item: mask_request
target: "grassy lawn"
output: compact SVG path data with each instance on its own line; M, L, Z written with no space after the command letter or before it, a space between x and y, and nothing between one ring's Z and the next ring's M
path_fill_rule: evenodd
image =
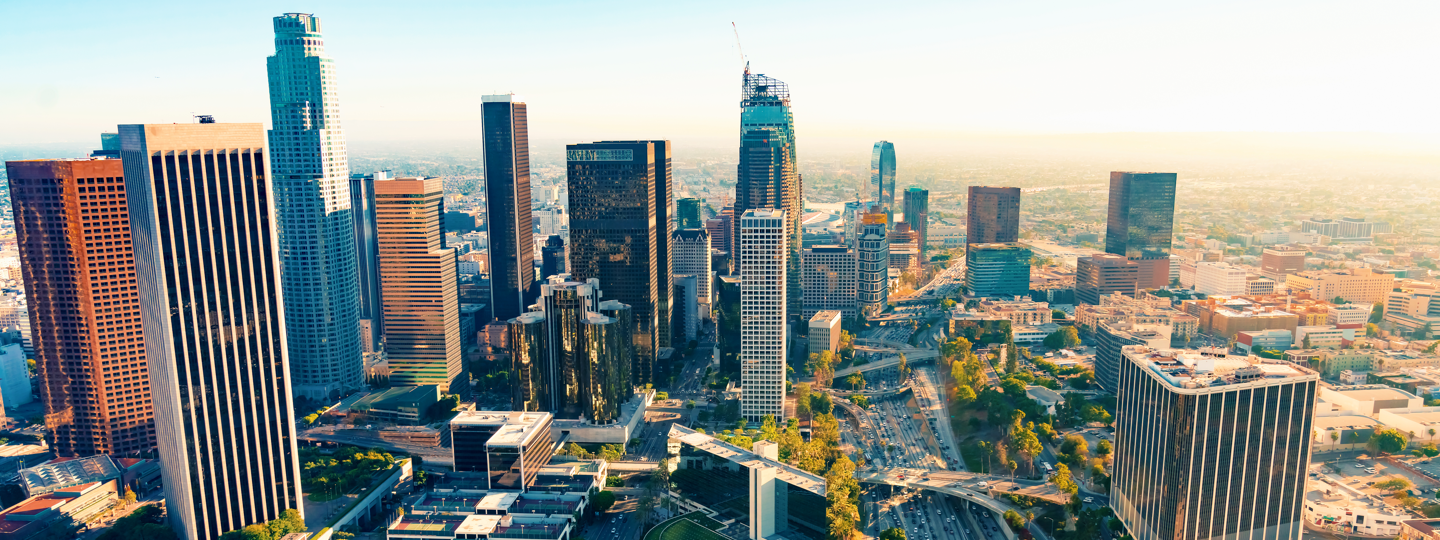
M985 469L985 463L984 454L981 448L977 445L973 443L965 443L960 445L961 452L962 456L965 461L967 470L974 472L984 473L988 474L989 471Z
M659 525L653 529L645 536L645 540L729 540L723 536L682 516L668 521Z

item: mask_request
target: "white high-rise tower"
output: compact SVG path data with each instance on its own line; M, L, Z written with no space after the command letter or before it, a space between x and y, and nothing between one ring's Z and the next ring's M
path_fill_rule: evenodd
M333 398L362 384L363 364L359 335L359 290L346 149L341 127L333 61L325 55L319 18L309 14L290 13L274 18L276 54L267 59L273 127L269 132L272 178L276 200L287 332L294 392L309 398Z
M773 416L778 423L783 423L787 351L787 273L788 251L786 210L762 208L747 210L741 217L740 237L741 299L741 354L742 386L741 415L757 424L767 415Z

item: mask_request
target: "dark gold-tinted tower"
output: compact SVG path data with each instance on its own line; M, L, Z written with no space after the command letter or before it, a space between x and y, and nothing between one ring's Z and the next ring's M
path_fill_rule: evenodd
M583 418L603 425L619 421L622 404L633 392L629 370L633 346L633 323L630 307L614 300L599 302L601 292L598 279L590 279L583 283L570 280L567 274L552 276L542 287L537 309L510 320L513 381L513 405L516 410L550 412L560 419Z
M439 384L443 392L460 392L467 381L464 376L459 321L459 305L456 278L456 256L453 249L444 248L442 225L444 191L441 178L398 178L374 182L376 224L383 312L386 323L386 344L392 384L399 386Z

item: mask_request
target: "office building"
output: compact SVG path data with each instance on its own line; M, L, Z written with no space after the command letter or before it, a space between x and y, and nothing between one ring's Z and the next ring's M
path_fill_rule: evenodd
M705 229L710 238L710 248L714 250L724 252L728 254L732 252L732 248L729 240L732 234L731 216L723 214L705 221Z
M444 247L441 229L444 192L441 178L396 178L374 182L383 314L386 324L386 351L389 359L390 383L396 386L438 385L443 393L468 393L468 378L464 372L460 326L456 250Z
M845 203L842 216L844 220L844 242L853 250L859 250L860 231L863 225L864 216L879 207L878 203L871 201L851 201Z
M918 247L921 262L926 261L926 248L928 241L928 203L929 191L918 187L911 187L904 192L903 199L905 221L918 236Z
M1372 311L1372 305L1353 304L1331 305L1324 306L1327 312L1325 324L1339 328L1349 328L1354 329L1363 328L1370 318Z
M890 267L904 271L920 265L919 250L919 236L917 232L912 230L909 223L898 223L887 233L890 255Z
M1173 327L1165 322L1139 323L1132 317L1103 321L1094 327L1096 341L1094 363L1095 382L1102 388L1113 393L1118 391L1120 366L1125 359L1122 348L1132 345L1140 345L1155 348L1165 348L1171 346L1173 339Z
M1294 336L1292 332L1280 329L1236 332L1235 339L1237 348L1249 354L1257 354L1261 351L1267 350L1272 351L1283 351L1289 349L1293 344Z
M452 453L455 472L487 472L489 490L502 490L525 491L554 454L555 446L551 433L552 415L546 412L506 411L463 411L449 422L452 438Z
M1339 298L1347 302L1370 304L1384 301L1394 287L1395 278L1392 274L1377 272L1368 268L1353 268L1355 269L1302 271L1288 276L1286 283L1292 293L1307 292L1314 298L1327 300Z
M786 238L791 224L785 210L773 209L751 209L742 214L740 263L742 288L741 315L741 351L740 355L742 382L741 415L752 422L759 422L766 416L773 416L778 423L784 420L784 400L788 352L786 282L788 248Z
M893 143L881 141L874 144L871 162L871 183L875 186L876 202L887 212L887 219L890 223L894 222L894 211L896 207L895 195L896 191L896 157Z
M966 244L1018 242L1019 237L1019 221L1021 189L1016 187L969 186L968 193L966 228Z
M569 273L578 281L597 279L605 285L605 299L613 299L631 306L637 326L634 333L636 360L631 372L638 384L655 383L657 374L656 358L659 348L669 346L670 314L666 302L671 292L669 258L660 255L671 243L659 241L662 235L668 235L663 200L656 197L661 152L658 144L650 141L567 144L567 172L571 221Z
M1383 320L1391 324L1397 332L1415 333L1427 327L1432 333L1440 330L1440 291L1405 287L1389 292L1385 301Z
M857 308L865 317L872 317L888 308L889 272L889 249L886 231L887 216L879 211L865 214L861 218L860 228L857 233L858 239L856 284L857 292Z
M1266 248L1262 251L1261 264L1261 275L1278 283L1286 283L1288 275L1300 272L1305 270L1305 264L1306 250L1284 246L1277 246L1272 248Z
M698 277L692 274L673 274L672 279L672 287L674 291L674 309L672 314L673 333L677 342L686 343L697 338L699 329L701 313L698 301Z
M1245 294L1253 296L1262 295L1270 295L1275 294L1277 285L1275 281L1263 277L1247 275L1245 285Z
M704 202L702 199L694 198L681 198L676 200L676 230L691 229L698 229L703 228L705 219L702 216L701 208Z
M844 318L853 319L857 317L857 260L855 251L846 245L818 245L804 251L802 262L803 309L802 317L809 318L821 311L837 310L841 312Z
M1111 506L1126 528L1136 539L1209 538L1261 538L1298 540L1304 527L1301 518L1310 453L1318 374L1303 367L1283 361L1134 346L1124 348L1117 401Z
M818 353L824 351L830 351L838 354L841 329L841 312L832 310L818 312L809 319L808 333L809 353Z
M787 256L786 275L790 281L786 284L788 312L796 316L801 312L802 290L799 282L803 208L802 182L798 169L794 121L790 108L790 94L786 83L760 74L751 74L747 66L742 83L741 141L735 197L732 238L738 239L741 226L738 217L753 209L780 209L790 221L787 231ZM743 268L737 263L736 272L743 273Z
M1177 175L1172 173L1111 172L1105 249L1107 253L1124 256L1137 262L1137 287L1143 289L1163 288L1170 284L1170 252L1172 243Z
M1011 298L1028 294L1030 263L1033 254L1030 249L1017 243L988 243L984 244L969 244L964 281L969 297L992 297Z
M1243 268L1226 263L1212 262L1195 263L1195 290L1208 295L1215 295L1232 296L1247 294L1246 272Z
M283 286L288 304L285 309L294 390L309 399L333 399L360 387L364 378L359 329L360 297L350 181L345 140L340 120L335 63L325 54L320 19L310 14L290 13L274 18L275 54L267 58L272 127L269 133L271 180L283 195L275 200Z
M363 352L378 352L383 341L384 329L379 267L379 247L377 238L374 185L375 181L389 180L389 171L378 171L370 175L352 174L350 180L351 213L354 232L359 299L360 332Z
M676 230L672 238L674 259L673 272L677 275L693 275L696 279L696 300L700 314L705 318L709 318L713 282L712 261L710 254L710 235L703 229L690 228ZM682 299L677 298L675 303L679 304Z
M671 425L668 436L678 457L673 461L678 470L674 477L686 479L675 483L675 490L682 500L702 500L715 492L715 486L734 486L734 497L730 499L731 516L749 536L735 533L734 537L756 539L817 537L826 527L825 479L780 461L778 445L771 441L757 441L748 448L742 448L679 425Z
M223 533L277 518L284 509L303 509L285 325L275 200L278 184L270 183L263 124L199 124L119 125L137 283L154 408L156 441L163 472L167 514L180 539L215 540ZM228 253L229 264L210 264L212 253Z
M551 276L563 273L568 273L565 241L559 235L551 235L546 239L546 243L541 249L542 258L541 271L541 279L547 279Z
M1139 266L1137 262L1118 255L1104 254L1096 254L1088 257L1077 258L1075 280L1075 303L1080 304L1099 304L1102 298L1118 292L1131 297L1136 294L1139 275Z
M622 403L631 396L636 382L631 373L634 354L634 322L630 306L611 300L601 302L601 282L593 278L583 282L572 280L568 274L549 277L543 285L535 310L509 320L513 388L512 403L516 410L549 412L561 419L584 419L597 424L612 424L620 418Z
M119 159L13 160L6 167L31 331L38 393L43 404L53 452L62 457L148 452L155 447L155 431L143 328L123 167ZM12 351L19 357L20 374L5 373L4 406L17 407L30 400L30 382L21 345L6 345L7 358Z
M490 277L487 303L495 320L505 321L522 314L535 298L534 255L528 135L527 106L513 95L486 95L482 97L485 195L489 237Z

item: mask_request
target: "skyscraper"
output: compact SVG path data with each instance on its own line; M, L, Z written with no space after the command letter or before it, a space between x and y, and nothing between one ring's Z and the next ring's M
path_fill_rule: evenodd
M648 140L567 145L567 175L571 221L570 273L577 280L597 279L604 284L605 298L617 300L631 306L636 327L634 334L636 359L631 371L637 384L655 383L657 349L665 345L660 335L669 335L669 316L662 317L661 288L669 293L669 278L662 264L660 237L668 228L661 221L663 200L656 197L657 146Z
M506 321L523 313L533 300L535 286L527 112L526 103L517 101L514 95L487 95L482 97L484 149L485 189L488 222L491 283L488 303L492 314L498 321Z
M971 244L967 255L964 282L969 295L977 297L987 297L1010 298L1028 294L1030 265L1032 254L1031 250L1017 243L991 243L989 244Z
M361 339L369 341L362 344L362 349L374 352L379 350L384 332L379 266L379 248L377 240L374 185L376 181L389 180L388 171L378 171L370 175L351 175L350 182L351 212L354 229L356 260L359 289L359 316L362 323Z
M858 237L857 307L867 317L872 316L884 310L888 306L889 266L890 257L886 230L887 217L877 206L875 211L862 216Z
M925 262L926 247L928 226L928 190L917 187L911 187L904 192L903 198L905 221L918 235L918 249L921 261Z
M61 457L148 452L156 447L149 372L144 347L145 333L141 318L124 173L119 159L16 160L5 163L33 339L37 389L43 403L53 451Z
M817 245L805 251L802 261L804 294L804 310L801 317L808 320L818 312L834 310L841 312L846 319L854 319L857 314L857 260L855 251L844 245Z
M739 154L734 215L741 216L748 210L768 208L785 210L785 215L792 222L787 229L788 239L787 276L791 281L787 284L789 313L799 317L802 301L799 265L802 229L799 224L802 216L803 182L798 170L794 121L790 108L790 96L787 84L760 74L751 74L747 66L742 85L741 145ZM739 238L740 220L735 218L732 239ZM738 272L743 274L742 261L736 259Z
M676 231L673 237L674 275L692 275L696 277L696 299L701 313L708 319L711 302L713 274L710 252L710 237L704 229L681 229Z
M380 279L386 332L386 350L389 360L391 385L399 386L439 385L442 392L468 393L468 380L464 374L460 328L456 253L443 244L442 220L444 191L441 178L397 178L374 182Z
M682 198L676 200L677 215L676 220L677 222L676 229L694 229L703 228L704 224L702 217L701 207L703 200L696 198Z
M788 252L786 242L790 220L783 209L751 209L741 216L740 254L742 291L741 296L741 415L752 422L760 422L767 414L780 423L784 422L785 369L788 356L786 277Z
M287 508L303 511L287 347L275 200L282 183L269 181L263 124L207 124L119 125L127 200L134 240L135 265L153 398L156 436L170 521L183 540L214 540L223 533L276 518Z
M551 235L546 241L546 245L541 248L542 254L541 275L542 279L547 279L551 276L568 272L565 241L558 235Z
M583 418L602 425L619 421L621 404L632 395L631 360L633 356L633 323L629 306L616 301L601 301L601 282L593 278L582 283L562 274L547 278L535 310L509 320L513 381L512 399L515 410L549 412L562 419Z
M1303 502L1310 454L1318 374L1293 363L1202 352L1158 349L1132 345L1124 348L1119 377L1111 506L1126 528L1136 539L1217 538L1300 539Z
M1105 252L1124 256L1137 262L1139 269L1138 286L1143 289L1166 287L1170 280L1170 255L1173 233L1177 177L1176 173L1111 172L1107 226L1105 241Z
M283 285L289 305L285 306L295 390L309 398L338 398L342 393L361 387L363 375L359 320L360 304L347 155L340 119L334 62L325 53L319 18L309 14L291 13L273 18L276 52L267 59L273 129L269 133L272 181L283 196L276 198Z
M970 186L968 191L966 245L981 243L1005 243L1019 241L1019 215L1021 190L1017 187Z
M893 142L880 141L875 143L872 151L871 168L871 183L876 186L876 202L885 209L888 221L893 224L894 220L896 181L896 159Z
M1122 256L1107 254L1096 254L1091 256L1077 258L1075 282L1075 301L1079 304L1099 305L1101 298L1119 292L1127 296L1136 296L1139 271L1137 263Z
M671 319L674 306L672 288L665 285L671 283L674 272L673 235L676 229L674 186L672 171L672 150L670 140L655 140L649 142L653 145L655 164L655 197L657 205L657 213L658 309L659 347L672 347ZM657 365L658 377L670 372L672 366Z

